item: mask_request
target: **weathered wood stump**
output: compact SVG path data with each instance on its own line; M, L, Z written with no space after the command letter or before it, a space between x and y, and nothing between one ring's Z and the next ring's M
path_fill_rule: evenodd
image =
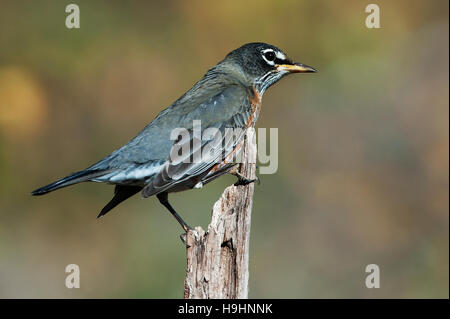
M248 298L249 260L249 246L252 204L254 189L254 182L243 186L230 186L226 188L218 201L214 204L211 221L206 232L199 226L186 234L187 254L187 263L184 293L184 298L214 299ZM238 172L249 179L255 179L256 173L256 136L253 128L248 128L241 155L241 159Z

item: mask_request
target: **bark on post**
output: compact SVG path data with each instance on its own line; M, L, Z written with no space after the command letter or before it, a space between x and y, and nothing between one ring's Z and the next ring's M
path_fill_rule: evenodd
M184 292L184 298L212 299L248 298L248 285L249 271L248 267L249 257L249 248L251 213L254 189L254 182L244 186L230 186L225 189L221 197L215 204L213 208L211 221L206 232L200 227L196 227L194 231L189 231L186 236L187 252L187 265ZM242 152L242 160L238 172L250 179L255 179L256 167L256 136L253 128L248 128Z

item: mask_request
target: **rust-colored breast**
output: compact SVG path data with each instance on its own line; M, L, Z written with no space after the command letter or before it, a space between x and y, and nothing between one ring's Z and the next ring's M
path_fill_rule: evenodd
M250 103L251 113L247 121L247 128L248 128L255 125L259 115L261 108L261 96L257 90L253 87L252 90L252 94L251 94L249 99Z

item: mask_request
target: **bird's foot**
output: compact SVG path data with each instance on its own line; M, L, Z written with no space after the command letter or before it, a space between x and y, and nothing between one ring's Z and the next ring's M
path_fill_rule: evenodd
M256 181L258 182L258 186L260 184L260 180L259 176L256 175L256 179L250 179L246 177L238 172L236 172L232 175L235 175L238 179L238 181L233 185L236 186L243 186L247 185Z
M187 244L187 233L184 233L179 236L182 242L186 247L187 248L191 247Z
M256 181L256 179L241 178L240 177L236 183L234 183L234 186L243 186L247 185Z
M260 182L261 184L259 176L255 174L256 178L257 179L250 179L245 176L238 171L239 167L239 165L235 165L229 172L229 173L237 177L238 179L234 186L244 186L257 181L259 186Z
M187 244L187 236L189 232L192 232L196 234L197 236L198 232L196 229L195 229L191 227L186 224L183 228L185 231L185 233L184 233L179 236L183 244L188 248L191 246Z

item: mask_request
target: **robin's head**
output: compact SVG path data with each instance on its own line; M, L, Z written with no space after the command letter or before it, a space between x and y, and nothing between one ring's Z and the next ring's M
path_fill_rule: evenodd
M286 75L292 73L301 73L318 72L313 68L303 64L294 62L280 49L272 45L264 43L248 43L233 51L228 54L222 63L239 69L238 72L262 94L266 89Z

